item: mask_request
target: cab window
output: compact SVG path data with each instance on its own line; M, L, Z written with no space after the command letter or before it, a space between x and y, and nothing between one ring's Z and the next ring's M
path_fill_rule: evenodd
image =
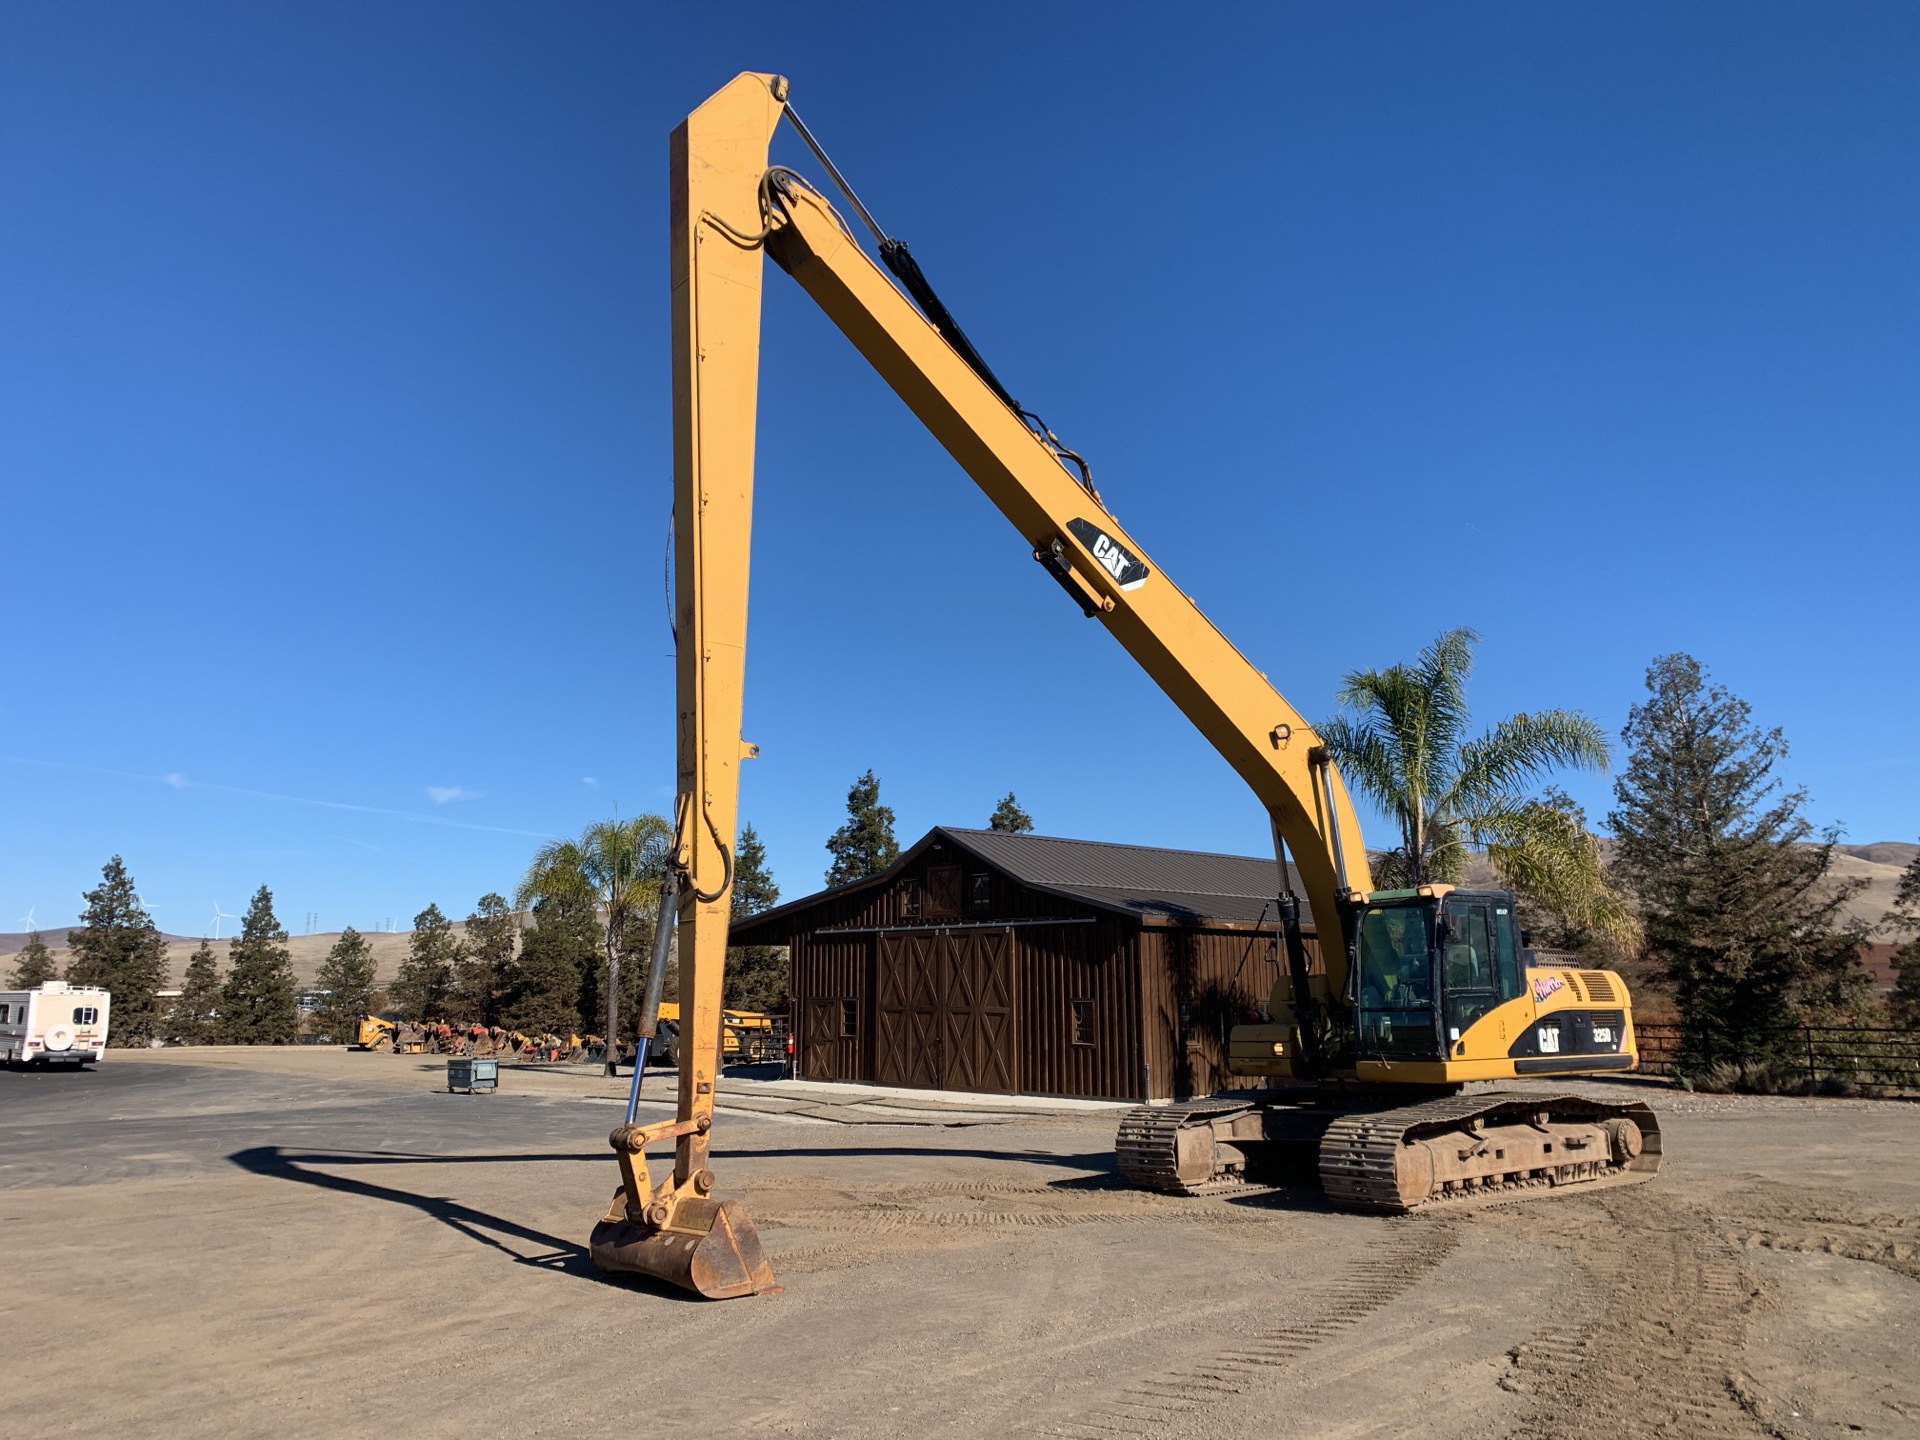
M1490 906L1485 900L1462 900L1450 897L1445 906L1445 958L1447 1042L1458 1041L1471 1024L1498 1004Z
M1496 903L1494 907L1494 936L1496 977L1500 999L1504 1001L1516 998L1522 993L1523 981L1518 960L1518 947L1516 942L1517 920L1510 907Z
M1370 907L1360 925L1361 1053L1384 1058L1433 1058L1435 1051L1433 997L1431 910L1424 904Z

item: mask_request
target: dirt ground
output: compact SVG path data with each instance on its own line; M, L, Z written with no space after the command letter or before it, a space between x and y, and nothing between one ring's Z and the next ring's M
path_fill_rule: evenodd
M1699 1097L1637 1087L1662 1114L1668 1161L1650 1185L1398 1221L1336 1213L1307 1192L1274 1190L1188 1201L1119 1188L1109 1170L1115 1110L997 1105L735 1083L723 1090L714 1169L756 1217L784 1295L714 1304L592 1269L583 1242L617 1181L605 1141L624 1083L507 1069L498 1096L448 1096L432 1062L329 1050L113 1052L83 1074L0 1073L0 1312L8 1415L42 1433L320 1436L347 1433L564 1435L668 1427L751 1435L1343 1436L1920 1436L1920 1106L1864 1101Z

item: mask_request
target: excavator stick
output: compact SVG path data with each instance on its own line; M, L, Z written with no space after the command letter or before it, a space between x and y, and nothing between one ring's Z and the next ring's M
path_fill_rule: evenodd
M731 910L740 762L758 752L741 738L763 259L761 192L772 134L782 114L786 83L771 75L742 74L693 112L673 135L670 152L674 424L674 629L676 645L677 775L671 885L662 893L679 931L678 1094L674 1121L637 1127L631 1114L641 1080L638 1066L627 1121L610 1136L624 1176L621 1193L593 1230L589 1253L600 1268L649 1275L713 1299L777 1292L754 1226L741 1202L718 1197L708 1143L721 1064L722 983ZM671 1138L676 1144L673 1172L656 1191L648 1174L644 1145ZM642 1033L651 1038L665 959L663 946L650 979Z

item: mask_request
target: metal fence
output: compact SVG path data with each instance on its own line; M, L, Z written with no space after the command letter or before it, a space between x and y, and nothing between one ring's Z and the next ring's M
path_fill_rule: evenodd
M1920 1093L1920 1030L1890 1027L1807 1025L1769 1032L1770 1045L1761 1046L1775 1071L1812 1089L1825 1085L1877 1094ZM1678 1024L1635 1023L1642 1073L1673 1075L1684 1032Z

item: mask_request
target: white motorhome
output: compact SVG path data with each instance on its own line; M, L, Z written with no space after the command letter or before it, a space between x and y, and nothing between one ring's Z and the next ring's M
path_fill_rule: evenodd
M106 1045L111 995L107 991L70 985L51 979L32 991L0 991L0 1062L7 1064L67 1064L76 1066L101 1059Z

